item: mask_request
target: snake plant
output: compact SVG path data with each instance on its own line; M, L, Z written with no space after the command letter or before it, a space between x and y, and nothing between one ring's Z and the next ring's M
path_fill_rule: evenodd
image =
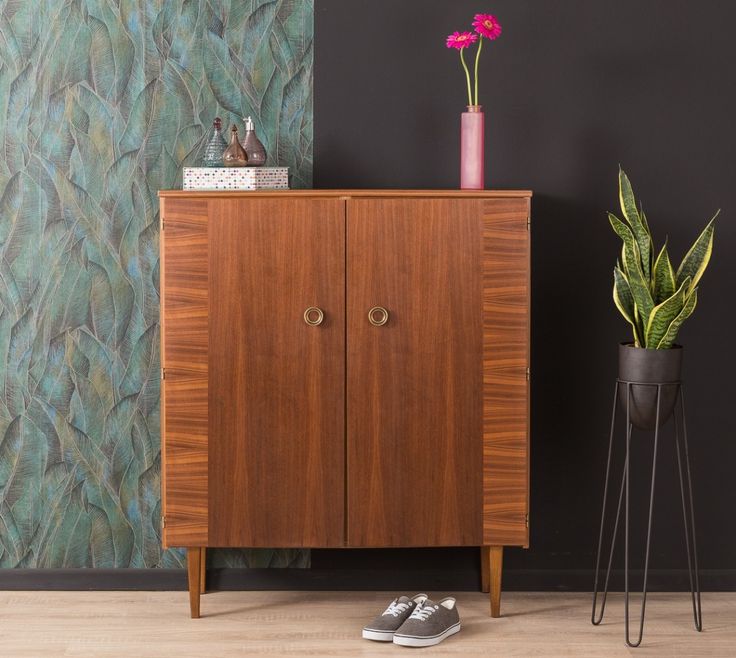
M697 286L710 260L713 248L714 222L719 210L706 226L685 256L676 271L672 266L667 248L667 239L655 258L652 236L643 209L637 208L631 184L625 172L619 169L619 199L624 222L612 213L607 214L613 230L623 241L621 255L614 270L613 299L619 311L633 327L634 346L650 349L667 349L672 347L682 323L693 313L697 303Z

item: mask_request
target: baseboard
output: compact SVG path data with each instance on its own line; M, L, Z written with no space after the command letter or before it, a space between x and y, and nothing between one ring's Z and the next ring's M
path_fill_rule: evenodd
M324 590L477 591L480 585L478 572L470 570L443 571L439 570L275 569L208 569L208 590ZM187 589L185 570L169 569L0 569L0 590L64 590L68 591L105 590L173 591ZM510 591L592 591L593 575L592 570L506 570L504 574L503 590ZM690 588L686 570L651 570L649 576L649 591L685 591ZM700 583L702 591L736 591L736 569L721 570L701 570ZM622 572L612 573L611 591L623 591ZM632 590L641 584L641 573L633 573L631 581Z
M592 592L595 574L593 569L582 569L580 570L510 570L504 573L503 589L510 591L565 591ZM648 577L648 591L689 591L690 587L689 575L687 570L650 569ZM701 591L736 591L736 569L727 569L723 570L699 570L699 580ZM624 591L624 570L615 570L611 572L610 591ZM630 587L633 591L643 583L643 571L637 570L630 573Z
M93 569L87 568L71 569L0 569L0 590L50 590L73 591L96 590L127 590L154 591L185 590L187 586L185 569Z

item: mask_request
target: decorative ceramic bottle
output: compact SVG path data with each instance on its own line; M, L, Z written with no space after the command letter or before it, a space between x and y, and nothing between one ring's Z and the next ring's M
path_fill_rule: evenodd
M246 131L243 142L243 146L247 154L248 160L248 166L262 166L266 164L267 154L265 147L256 135L254 123L250 116L245 119L245 129Z
M223 167L223 153L227 146L227 143L222 135L222 123L220 118L216 117L209 135L204 144L199 160L198 165L205 167Z
M241 145L238 136L238 130L236 125L233 125L231 129L231 135L230 142L223 154L223 163L225 167L242 167L248 165L248 157L245 151Z
M480 105L472 105L467 107L467 111L462 113L461 122L461 160L460 185L461 189L484 189L485 180L484 161L484 114Z

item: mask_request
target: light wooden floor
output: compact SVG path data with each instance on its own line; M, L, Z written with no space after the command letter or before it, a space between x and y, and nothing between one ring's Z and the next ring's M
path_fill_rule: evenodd
M394 593L270 592L218 592L203 596L201 620L189 620L186 592L0 592L0 656L5 658L65 656L97 658L213 657L218 658L253 656L397 656L417 653L446 656L560 656L611 657L628 655L655 656L736 656L736 594L704 594L704 633L694 632L687 593L650 595L643 648L630 650L623 645L623 595L611 595L604 625L594 628L590 623L590 595L574 593L504 593L502 619L489 619L487 594L461 592L456 595L464 629L438 646L419 650L362 640L359 635L363 624L383 609Z

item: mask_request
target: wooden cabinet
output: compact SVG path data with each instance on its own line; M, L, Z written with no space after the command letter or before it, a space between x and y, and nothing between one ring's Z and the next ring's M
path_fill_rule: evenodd
M162 260L161 264L163 401L162 430L164 546L188 547L192 616L198 616L205 547L310 547L481 546L484 591L491 590L492 615L499 615L502 546L528 546L529 192L389 191L309 191L251 193L161 192Z

